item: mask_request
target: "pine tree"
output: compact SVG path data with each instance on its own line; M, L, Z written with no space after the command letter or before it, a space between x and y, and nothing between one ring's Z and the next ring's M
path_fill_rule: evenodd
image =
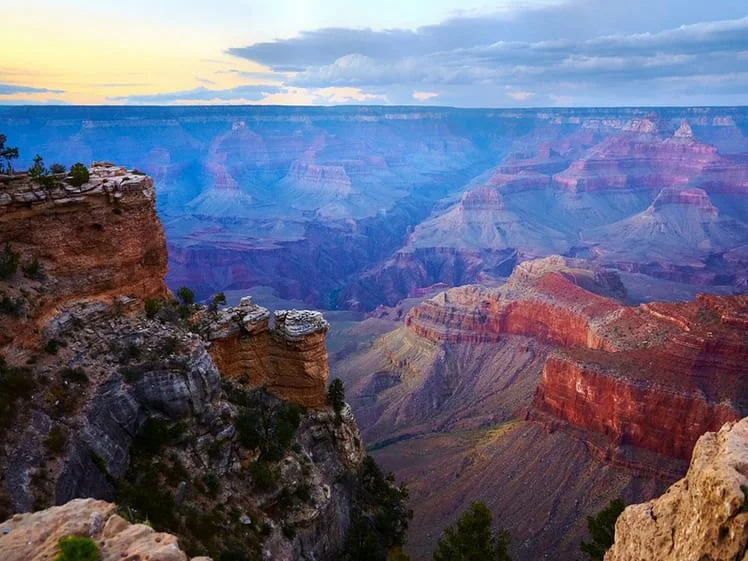
M327 396L328 404L331 405L336 414L336 418L340 423L341 419L340 414L345 404L345 400L344 387L343 383L339 378L335 378L331 383L328 389L328 394Z
M0 162L0 173L12 174L13 172L11 161L19 157L19 152L17 147L13 147L5 146L7 139L6 135L0 134L0 160L4 160L5 164Z
M485 504L478 502L472 504L468 510L458 521L456 525L446 529L433 554L433 561L511 561L508 551L510 536L508 530L502 530L497 533L492 532L492 514Z
M593 541L589 542L582 541L580 545L581 552L587 554L589 561L602 561L607 550L613 545L614 541L615 524L618 517L623 511L625 507L623 500L619 499L615 499L609 503L606 508L593 517L588 515L587 520L588 531Z
M71 166L68 179L68 183L73 186L78 187L82 186L89 181L90 177L89 171L85 165L79 162Z

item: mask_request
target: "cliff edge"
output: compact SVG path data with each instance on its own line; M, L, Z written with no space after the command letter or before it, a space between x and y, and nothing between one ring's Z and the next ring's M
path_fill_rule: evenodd
M605 556L605 561L740 561L748 558L748 417L738 422L725 424L718 433L708 432L697 441L687 475L669 488L664 495L652 501L627 507L618 519L615 531L615 543Z

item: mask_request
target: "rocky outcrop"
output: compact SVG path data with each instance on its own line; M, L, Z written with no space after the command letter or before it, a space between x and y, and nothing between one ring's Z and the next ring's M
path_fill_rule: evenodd
M624 292L617 274L590 266L579 260L551 257L541 260L526 262L517 267L505 286L496 290L475 286L459 287L440 294L413 308L406 317L405 323L414 333L437 342L470 343L495 341L506 335L522 335L534 337L545 342L566 346L579 346L596 349L613 350L633 343L607 336L626 313L622 305L609 297L596 294L590 290L604 294L622 296Z
M230 379L240 380L256 387L264 387L292 402L308 407L316 408L326 405L326 387L329 374L325 338L329 325L320 312L291 310L276 311L273 316L274 326L270 328L270 312L266 309L253 304L251 297L244 297L238 306L226 308L220 311L215 318L210 318L203 328L210 343L210 352L222 375Z
M605 561L672 561L745 560L748 544L748 418L739 422L725 424L718 433L710 432L703 435L695 446L690 466L685 477L677 482L662 496L646 503L629 506L618 518L615 529L615 543L605 556Z
M0 242L9 243L13 250L20 253L22 263L30 263L38 258L40 274L45 278L43 283L28 280L20 286L23 276L20 270L16 273L18 290L10 289L7 293L13 298L22 289L31 295L25 300L25 315L30 322L14 322L1 330L0 347L9 342L8 333L13 332L16 345L21 343L45 322L53 313L67 302L84 299L112 300L121 295L141 299L166 296L167 292L164 282L167 265L164 234L155 206L155 192L152 181L148 176L106 163L95 163L91 166L89 182L79 187L72 187L59 177L52 186L42 187L25 176L15 176L6 184L0 184ZM6 316L2 316L0 323L11 322Z
M585 264L581 261L552 257L519 265L506 285L494 289L472 286L451 289L410 309L404 323L412 333L441 345L473 345L495 343L514 336L530 337L556 348L545 361L529 417L547 423L563 421L604 439L590 438L590 442L605 460L632 465L631 448L649 450L671 458L687 460L699 435L746 415L744 365L748 359L748 333L745 322L748 312L747 296L724 297L701 295L692 303L652 303L632 308L611 297L624 295L618 275ZM639 468L657 470L647 457Z
M98 544L101 561L118 561L122 559L147 559L151 561L189 561L190 557L181 550L176 536L156 531L144 524L132 524L118 515L116 505L107 502L91 499L75 499L63 505L32 513L19 514L0 524L0 550L7 561L40 561L52 559L59 553L58 540L63 537L76 536L91 538ZM211 561L206 557L194 557L191 561Z

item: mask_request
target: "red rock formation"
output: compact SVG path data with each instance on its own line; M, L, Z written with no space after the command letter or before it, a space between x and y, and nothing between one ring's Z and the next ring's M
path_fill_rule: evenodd
M329 374L325 341L328 324L319 312L305 311L275 311L274 316L275 327L269 328L270 311L252 304L250 297L244 297L239 306L222 310L217 318L205 327L206 334L211 343L210 354L223 376L244 381L254 386L264 387L288 400L306 407L323 407L326 402L326 385Z
M494 342L511 335L526 335L556 346L557 350L546 361L532 406L543 414L529 416L547 421L546 414L593 434L603 435L613 448L594 444L608 460L616 461L616 447L631 446L686 460L700 434L717 429L725 422L738 419L746 413L748 346L748 295L729 297L701 295L691 303L654 303L630 308L605 295L617 284L608 276L582 268L581 262L553 257L520 265L505 286L495 289L471 286L449 290L413 308L406 317L406 326L418 335L439 343L466 344Z
M0 337L0 345L8 342L6 335L13 332L19 344L53 312L66 302L84 299L111 299L121 295L140 299L166 296L167 292L164 282L167 265L167 254L162 226L155 209L155 192L151 179L145 175L101 162L90 167L90 181L78 189L59 181L57 186L44 189L24 176L16 177L0 188L0 242L7 242L21 254L22 264L38 259L46 279L43 287L23 278L19 269L13 284L27 282L26 289L34 295L26 301L26 314L33 322L15 322L12 330L8 324Z

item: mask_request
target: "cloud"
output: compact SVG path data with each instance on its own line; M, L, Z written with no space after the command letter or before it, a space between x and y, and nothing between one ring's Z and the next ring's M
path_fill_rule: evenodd
M43 93L48 93L61 94L66 92L63 90L58 90L11 84L0 83L0 95L32 94Z
M278 86L258 85L244 85L226 89L209 89L202 86L191 90L151 94L110 97L106 99L111 102L123 102L133 104L152 104L156 105L176 103L223 101L229 102L234 101L259 101L268 95L279 92Z
M509 90L506 95L510 98L516 101L527 101L535 95L533 92L525 91L513 91Z
M680 84L691 83L693 99L702 99L697 78L705 76L729 76L744 70L748 47L748 18L743 2L694 0L686 4L675 0L629 0L625 3L606 3L603 9L596 0L577 0L549 5L535 5L519 11L455 17L441 23L413 29L391 29L385 30L332 28L304 31L295 37L229 49L228 53L269 67L275 72L283 72L283 86L313 89L332 87L382 92L393 102L422 101L413 92L439 92L439 102L458 105L517 104L632 104L651 98L651 103L673 103L668 94L677 90L687 96ZM748 104L748 87L731 86L729 96L743 96L743 102ZM719 91L710 93L718 104Z
M414 91L412 94L412 98L419 101L426 101L435 98L439 96L439 94L434 92L418 91Z

